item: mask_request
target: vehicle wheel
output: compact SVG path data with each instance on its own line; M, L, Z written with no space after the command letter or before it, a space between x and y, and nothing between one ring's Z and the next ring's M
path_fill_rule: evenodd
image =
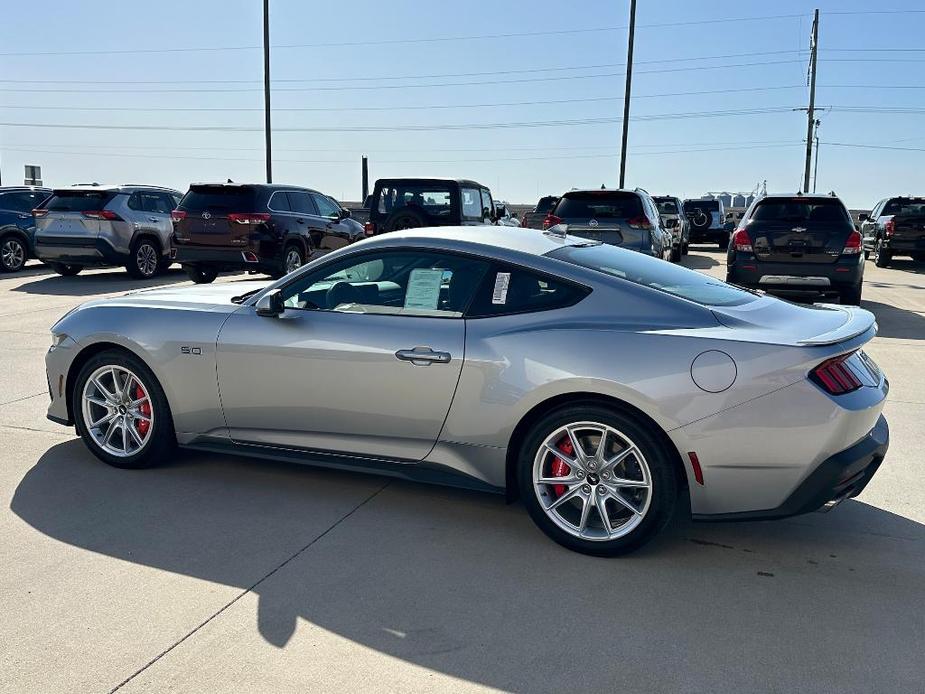
M107 350L91 358L79 371L72 397L72 409L77 430L89 449L104 462L119 468L139 468L148 467L165 459L176 446L176 438L166 397L158 381L144 363L135 356L120 350Z
M860 304L862 292L862 285L860 282L859 284L847 289L840 290L840 302L844 305L854 305L856 306Z
M725 250L729 247L730 240L730 236L729 232L725 232L719 237L717 242L720 249Z
M648 426L621 411L592 404L566 406L547 415L530 429L519 452L518 479L521 496L533 520L551 539L572 550L598 556L615 556L634 550L652 538L670 520L677 501L678 487L669 453Z
M132 246L131 257L126 266L127 272L136 279L149 279L154 277L159 273L161 258L160 249L153 240L143 238L136 241Z
M863 251L864 259L867 260L870 258L871 252L870 250L864 249Z
M680 262L682 254L682 250L680 246L676 247L672 247L669 258L670 262L676 263Z
M689 254L689 243L685 241L682 245L682 251L681 249L682 255L684 255L685 256Z
M0 271L5 272L16 272L22 269L27 258L27 251L25 246L21 239L14 235L10 235L0 239Z
M917 262L925 262L925 253L916 253L912 255L913 260Z
M193 282L197 284L206 284L211 283L216 279L218 272L214 268L195 265L183 265L182 268Z
M884 248L883 247L883 239L878 237L875 242L873 253L874 262L877 267L885 268L888 267L892 259L892 252Z
M386 231L394 231L406 229L425 227L425 219L420 213L412 209L400 209L387 218L383 226Z
M47 264L53 271L62 276L75 276L81 272L83 266L53 262L48 262Z
M304 254L300 245L296 243L288 243L285 247L283 251L282 265L277 276L281 277L296 270L304 264L305 260Z

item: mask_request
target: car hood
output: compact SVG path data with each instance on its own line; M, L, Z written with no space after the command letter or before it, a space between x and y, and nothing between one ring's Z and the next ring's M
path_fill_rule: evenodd
M177 287L171 286L130 292L122 296L94 300L83 304L80 308L87 308L95 306L119 306L173 308L225 312L230 312L238 309L241 305L232 303L231 298L253 291L261 289L268 285L270 281L241 281L215 284Z

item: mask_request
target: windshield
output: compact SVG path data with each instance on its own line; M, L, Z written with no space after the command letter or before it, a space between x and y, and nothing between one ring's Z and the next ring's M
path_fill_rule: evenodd
M671 198L654 198L658 208L658 211L662 214L679 214L678 206L675 200Z
M706 275L635 252L605 244L593 246L565 246L546 254L550 257L594 270L627 281L654 289L707 306L737 306L756 300L756 295Z
M639 196L633 193L625 193L610 191L590 191L592 192L568 193L561 199L555 209L554 214L559 217L566 218L626 219L643 215L642 205Z
M749 221L770 222L779 221L783 222L818 223L840 223L851 224L850 218L844 207L838 199L777 198L763 200L757 204Z

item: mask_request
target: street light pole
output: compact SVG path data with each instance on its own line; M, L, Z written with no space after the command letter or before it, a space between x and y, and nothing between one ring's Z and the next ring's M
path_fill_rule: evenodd
M619 188L624 188L626 163L630 106L633 60L634 38L636 7L636 0L630 0L630 18L628 40L625 92L622 128L622 140L620 170L619 181Z
M270 67L269 9L269 0L264 0L263 5L264 69L265 131L266 183L272 183L271 125Z
M813 133L815 121L814 109L815 105L816 78L817 66L817 56L819 21L819 10L815 9L812 31L812 37L810 63L810 89L808 109L808 120L803 190L805 192L809 190L810 180L810 169L813 145Z

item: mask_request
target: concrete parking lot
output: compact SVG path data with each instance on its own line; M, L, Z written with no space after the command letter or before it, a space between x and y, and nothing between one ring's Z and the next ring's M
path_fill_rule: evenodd
M892 386L886 410L893 438L888 458L866 492L829 514L742 524L675 524L655 542L624 560L596 559L568 552L544 537L519 505L488 495L242 458L186 453L156 469L124 472L103 465L68 430L45 420L47 398L43 359L52 322L82 301L147 285L189 282L179 270L147 283L130 280L122 270L100 270L65 279L34 263L21 274L0 276L0 690L6 692L121 691L464 691L488 689L519 691L923 691L925 680L925 426L925 267L900 258L891 269L867 266L863 305L877 315L881 332L867 350L887 372ZM684 264L723 277L724 253L695 247ZM754 440L771 457L788 441Z

